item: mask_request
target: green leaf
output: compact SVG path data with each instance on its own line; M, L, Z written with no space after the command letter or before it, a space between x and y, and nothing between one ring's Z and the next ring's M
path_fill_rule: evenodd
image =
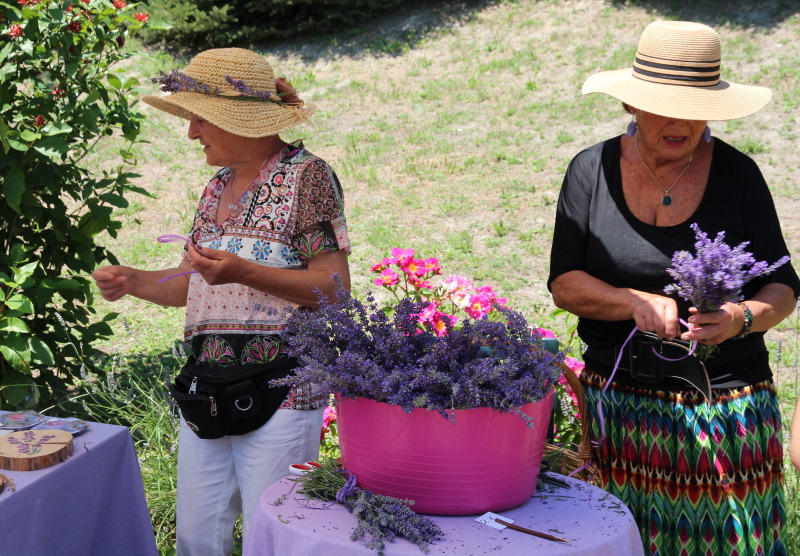
M29 263L22 266L15 272L15 278L20 285L26 278L32 275L35 270L39 264L38 260L33 262Z
M26 323L20 319L12 317L5 317L0 319L0 330L6 331L10 331L22 333L30 333L30 329Z
M34 145L35 150L47 156L52 157L65 154L69 151L69 145L66 140L58 137L46 137Z
M10 81L9 77L17 71L18 67L15 63L9 63L4 65L0 69L0 83Z
M13 47L13 42L10 42L6 44L6 46L1 50L0 51L0 65L4 62L8 55L11 51Z
M67 63L65 66L65 73L66 73L68 77L74 77L74 76L77 72L79 68L79 64L77 63Z
M15 294L10 297L6 302L6 306L11 309L25 313L31 314L35 312L33 305L29 298L21 294Z
M41 135L33 132L29 130L25 130L20 134L21 139L25 141L30 143L41 139Z
M40 339L36 337L33 337L28 340L28 345L32 362L45 365L54 365L55 361L52 353L49 347Z
M64 123L56 122L51 122L44 126L41 131L45 136L50 136L62 134L69 133L73 131L72 127Z
M120 208L125 208L129 206L128 201L123 197L119 195L111 193L106 193L99 196L99 199L113 206Z
M23 402L27 396L30 388L30 379L24 374L17 372L10 372L4 375L1 385L3 397L7 402L13 406L17 405Z
M122 83L120 79L116 76L112 74L111 74L107 76L108 83L113 87L113 88L118 90L122 88Z
M16 168L9 171L9 173L5 176L3 184L3 193L7 202L12 209L19 213L20 211L20 204L23 193L25 189L25 177L23 172L20 169Z
M106 315L102 320L105 322L107 322L115 319L118 318L119 314L120 313L112 312Z
M88 105L93 103L98 100L100 96L99 92L95 91L91 91L84 100L83 102Z
M6 139L6 135L9 133L9 129L4 120L0 115L0 143L2 143L4 154L8 154L10 147ZM2 82L2 78L0 78L0 82Z
M13 148L17 150L25 152L29 149L28 144L22 141L18 132L14 130L7 131L6 139L9 145Z
M25 372L29 372L29 367L30 353L28 352L27 345L17 333L10 333L0 340L0 352L9 364L16 369Z
M133 87L140 86L140 82L138 79L131 77L126 80L122 88L125 90L129 90L133 88Z

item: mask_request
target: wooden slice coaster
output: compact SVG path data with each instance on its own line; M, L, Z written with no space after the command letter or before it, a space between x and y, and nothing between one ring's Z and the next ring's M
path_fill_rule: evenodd
M27 430L16 432L0 437L0 468L12 471L30 471L47 468L67 459L73 450L73 436L69 432L58 430Z

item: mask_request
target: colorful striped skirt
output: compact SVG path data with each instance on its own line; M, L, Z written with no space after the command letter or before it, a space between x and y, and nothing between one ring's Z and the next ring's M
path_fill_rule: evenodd
M782 538L786 523L782 465L781 420L776 393L771 380L751 386L713 391L714 399L709 403L696 391L670 392L640 389L612 384L604 395L602 403L606 438L598 449L599 467L604 488L625 502L638 522L646 554L656 556L787 556ZM600 430L597 403L606 379L586 368L581 377L586 393L591 419L592 441L600 442Z

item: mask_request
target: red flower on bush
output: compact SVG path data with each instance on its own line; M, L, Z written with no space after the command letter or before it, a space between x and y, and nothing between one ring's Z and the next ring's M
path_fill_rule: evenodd
M140 22L145 23L147 22L149 17L147 13L143 12L136 12L134 16L135 19Z
M10 35L12 40L20 37L24 35L24 30L22 26L17 24L9 26L7 33Z
M73 20L68 24L67 29L67 30L73 33L76 33L81 31L82 30L82 26L81 22L77 20Z
M124 36L119 36L116 38L116 42L120 48L124 47L125 43L125 39Z
M82 0L80 1L86 4L89 4L90 2L90 0Z
M40 113L35 119L34 125L38 128L43 126L46 122L46 121L42 115Z
M114 0L113 4L114 8L118 9L122 9L126 7L127 3L123 0Z

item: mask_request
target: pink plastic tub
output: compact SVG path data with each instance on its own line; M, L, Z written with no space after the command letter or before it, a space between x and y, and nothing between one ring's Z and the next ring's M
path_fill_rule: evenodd
M476 515L491 511L498 512L520 505L533 495L545 446L553 392L538 403L524 405L522 410L534 419L535 428L529 428L519 416L485 408L457 411L455 425L437 413L418 408L408 415L399 407L360 398L339 400L337 411L343 467L356 474L359 486L376 493L416 501L412 507L417 513L437 515Z

